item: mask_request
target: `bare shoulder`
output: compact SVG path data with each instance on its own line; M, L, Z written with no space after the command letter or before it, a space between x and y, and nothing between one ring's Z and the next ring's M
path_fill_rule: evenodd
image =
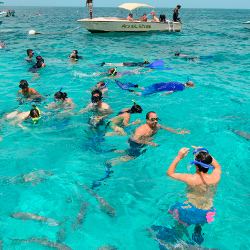
M25 119L29 116L30 112L31 111L26 111L28 112L23 112L19 114L18 113L18 117L17 115L18 119L22 119L21 120Z
M102 102L102 108L105 109L110 109L110 106L106 103Z

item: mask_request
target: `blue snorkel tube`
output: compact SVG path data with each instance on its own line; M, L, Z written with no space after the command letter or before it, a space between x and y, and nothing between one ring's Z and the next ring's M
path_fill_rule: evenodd
M212 169L213 171L214 167L204 163L200 162L196 160L193 161L188 164L198 164L206 168ZM209 154L208 150L205 148L200 148L196 149L193 153L194 156L196 156L198 152L205 152Z

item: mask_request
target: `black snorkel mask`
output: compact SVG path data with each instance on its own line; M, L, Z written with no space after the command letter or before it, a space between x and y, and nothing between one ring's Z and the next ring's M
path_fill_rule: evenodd
M101 101L102 97L100 96L92 96L91 99L92 103L96 106L97 106L97 102Z

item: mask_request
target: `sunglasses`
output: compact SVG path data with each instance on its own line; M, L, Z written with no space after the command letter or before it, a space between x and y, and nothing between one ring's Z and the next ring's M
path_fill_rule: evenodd
M150 121L162 121L158 118L149 118Z

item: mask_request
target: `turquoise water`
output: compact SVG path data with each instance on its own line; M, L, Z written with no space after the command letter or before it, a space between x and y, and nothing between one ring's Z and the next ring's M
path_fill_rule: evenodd
M196 84L196 88L166 96L157 94L142 98L120 89L112 80L109 84L109 93L105 100L117 114L121 109L132 106L132 98L144 108L143 115L132 115L132 121L138 118L145 119L145 114L153 109L162 120L161 124L175 128L185 128L190 130L190 135L181 136L165 131L159 131L154 140L160 147L148 147L147 152L135 160L112 167L114 174L95 190L100 196L105 198L116 211L116 218L112 218L98 208L98 202L84 189L76 185L76 181L90 187L93 181L99 179L105 175L106 168L104 162L118 156L109 149L127 149L127 137L111 137L99 142L91 140L93 136L87 126L88 114L66 118L55 112L35 126L29 125L27 131L9 124L1 124L1 136L3 140L0 144L1 167L0 198L1 206L0 237L4 243L2 249L46 249L46 247L31 243L27 244L23 243L14 245L10 239L26 239L33 236L39 238L46 236L48 240L57 241L59 227L33 221L24 221L11 218L10 214L20 211L27 213L34 213L61 221L66 220L63 224L65 231L64 243L74 249L95 249L106 244L115 246L119 249L158 249L158 243L149 236L145 229L154 224L169 226L175 224L168 211L171 205L185 200L185 185L166 176L166 170L180 148L193 145L206 147L222 166L222 177L213 203L217 211L214 222L203 227L205 247L223 249L249 249L249 210L250 206L249 167L249 141L228 130L231 128L250 133L249 123L250 65L250 32L242 27L241 22L249 20L250 10L180 9L184 29L179 33L173 34L162 33L128 34L91 34L81 27L72 33L62 34L28 36L28 31L32 29L42 33L58 33L80 27L76 20L89 16L86 8L15 8L17 17L4 19L0 29L0 40L4 40L11 51L0 51L1 98L0 102L1 114L15 110L24 111L30 110L30 103L21 105L15 100L20 79L31 81L33 74L27 72L29 67L23 61L26 56L26 49L31 48L44 57L47 67L40 70L40 79L30 83L39 93L48 96L45 102L38 105L43 112L48 112L44 106L53 101L53 94L62 87L73 100L79 110L85 107L90 101L90 95L85 92L103 78L93 75L107 68L91 68L90 64L103 62L137 62L145 58L150 61L162 59L167 67L173 67L172 71L154 71L148 74L123 77L121 81L129 81L144 86L159 82L172 81L186 82L187 76ZM189 55L213 56L213 59L203 61L203 65L173 57L176 50ZM45 180L22 183L16 183L15 175L38 173ZM90 204L86 212L82 227L74 230L77 215L83 200ZM177 166L180 172L194 173L194 168L189 169L188 164L192 159L191 153ZM72 64L67 58L74 48L87 60ZM93 16L110 16L116 9L96 8ZM155 14L167 13L167 17L172 13L170 9L158 9ZM52 175L43 175L40 170L49 171ZM137 126L132 126L130 133L134 131ZM188 231L193 233L193 226ZM35 17L36 12L42 15Z

